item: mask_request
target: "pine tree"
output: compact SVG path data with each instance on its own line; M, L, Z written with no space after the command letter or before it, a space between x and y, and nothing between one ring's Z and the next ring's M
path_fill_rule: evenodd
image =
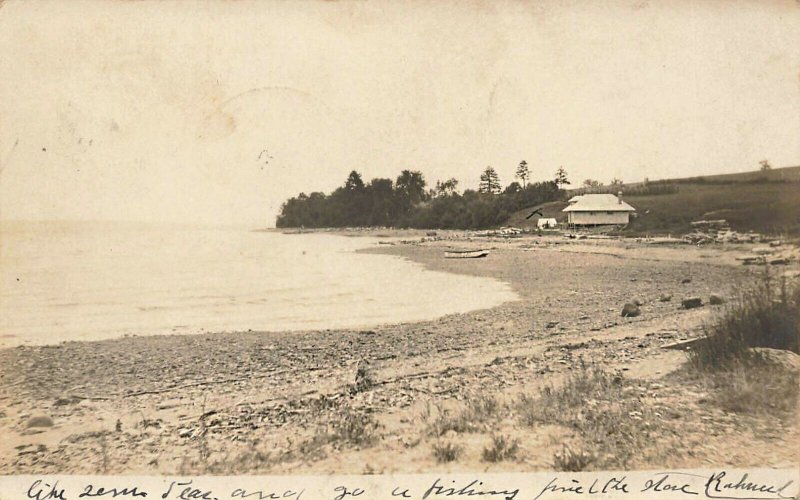
M479 190L482 193L495 194L500 192L501 186L499 176L493 167L487 166L480 177Z
M528 185L528 180L530 176L530 173L527 162L524 160L522 160L517 168L515 177L521 179L523 188Z
M567 185L571 184L568 179L566 170L561 166L556 172L554 182L560 189L563 185Z

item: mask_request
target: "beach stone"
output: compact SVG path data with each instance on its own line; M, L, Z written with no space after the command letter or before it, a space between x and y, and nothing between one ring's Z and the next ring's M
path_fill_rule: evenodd
M721 295L717 294L711 294L709 298L709 304L714 305L720 305L725 303L725 300Z
M548 329L549 329L553 328L559 324L559 322L557 321L550 321L544 326Z
M659 301L663 302L667 302L671 301L673 295L669 294L662 293L659 298Z
M635 317L640 315L641 313L639 306L633 303L626 303L622 309L621 316L626 317Z
M636 306L640 306L644 304L644 303L641 299L637 298L632 301Z
M35 416L30 418L27 423L27 428L36 427L51 427L54 425L53 420L48 416L41 415Z
M699 297L690 297L682 300L682 307L685 309L697 308L703 306L703 300Z
M681 280L682 285L683 284L687 284L692 282L691 278L685 278Z

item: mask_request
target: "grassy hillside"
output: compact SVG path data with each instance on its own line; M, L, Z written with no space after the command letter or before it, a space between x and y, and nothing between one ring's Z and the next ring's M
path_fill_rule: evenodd
M800 235L800 166L763 171L658 181L677 185L677 192L657 195L624 195L624 199L637 209L637 214L624 233L632 235L655 234L683 234L691 231L691 222L704 219L726 219L735 231L753 231L774 234ZM540 206L545 217L555 217L560 221L566 221L566 214L560 211L567 205L562 202L553 202ZM512 214L508 223L517 227L534 227L538 215L525 222L525 218L534 207ZM632 184L622 188L634 191L636 186Z
M637 209L637 217L633 219L626 231L634 234L653 233L685 233L691 230L690 222L705 219L726 219L735 231L754 231L775 234L785 233L795 235L800 234L800 183L732 183L728 184L682 184L677 193L658 196L630 196L625 199Z
M537 222L539 216L535 215L528 219L525 218L535 209L540 210L545 218L555 218L560 222L566 221L566 214L560 211L568 205L565 201L554 201L533 207L524 209L516 212L511 215L506 225L521 228L536 228Z

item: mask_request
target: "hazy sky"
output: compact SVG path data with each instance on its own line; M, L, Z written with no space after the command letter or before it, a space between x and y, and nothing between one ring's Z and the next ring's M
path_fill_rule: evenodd
M495 165L504 184L511 182L516 164L524 158L533 168L533 180L550 179L561 164L575 184L588 177L607 182L615 175L627 181L752 170L765 158L775 166L800 165L800 2L689 0L463 2L297 1L166 3L134 2L7 2L0 7L0 219L112 219L272 224L283 199L300 191L333 190L354 168L366 177L395 177L402 168L421 169L430 183L455 176L463 187L474 187L484 166Z

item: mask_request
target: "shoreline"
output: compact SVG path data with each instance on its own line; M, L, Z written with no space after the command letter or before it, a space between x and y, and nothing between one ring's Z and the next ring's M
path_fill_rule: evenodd
M413 260L432 270L492 277L509 283L520 299L497 306L413 323L387 324L372 328L290 332L235 332L126 338L0 350L0 395L9 407L0 420L0 430L10 438L0 448L0 472L96 472L100 465L79 460L89 448L109 447L110 472L170 474L211 469L214 463L221 471L287 473L361 473L370 467L387 472L412 472L443 468L432 461L428 440L419 436L419 415L428 404L452 405L467 395L487 390L500 396L530 390L567 375L575 363L598 363L645 380L657 380L681 365L683 353L660 349L665 344L693 338L713 308L682 310L678 308L682 295L732 294L735 283L752 277L749 268L731 266L712 249L702 248L689 252L609 242L588 246L527 239L459 241L459 245L494 246L488 259L442 259L442 250L450 241L386 245L358 251L386 253ZM331 415L314 410L321 405L344 405L393 428L372 447L346 447L313 459L297 454L297 443L306 443ZM496 464L490 470L546 470L555 447L547 441L564 429L531 433L509 429L540 444L527 446L530 455L522 462ZM258 446L270 452L270 460L250 465L214 454L203 463L197 449L204 439L212 450L232 446L242 454ZM701 458L737 465L757 462L759 455L707 453ZM367 391L352 393L359 367L365 361L375 385ZM637 297L643 302L641 317L620 318L621 305ZM54 426L40 430L26 427L28 419L41 413L52 419ZM485 469L478 454L459 463L459 470ZM692 466L702 459L686 457L669 462L671 466ZM658 301L660 294L673 294L672 302Z
M220 243L236 249L245 241L248 247L259 248L244 266L226 265L225 253L219 251L221 267L232 270L237 277L245 267L251 275L226 281L228 275L194 266L192 273L174 272L175 278L161 278L160 273L142 274L134 278L110 268L107 262L82 285L36 282L35 270L22 268L13 272L21 277L8 292L6 325L0 339L0 349L53 345L74 341L78 342L112 340L128 337L161 336L251 332L305 332L326 329L367 329L383 325L425 321L450 313L466 312L516 298L506 283L494 280L454 277L430 272L420 264L392 255L364 255L357 251L377 244L370 238L353 239L337 234L302 236L294 239L290 236L248 236L240 242L241 231L222 233ZM100 292L104 283L91 283L92 276L117 275L125 284L108 294L87 292L93 290ZM420 304L414 299L420 286L431 290L436 299ZM77 265L74 260L60 265L65 273ZM81 298L69 298L61 288L72 291ZM389 280L394 285L388 289L380 280ZM72 282L83 283L79 272ZM457 302L448 301L449 297L460 297Z

